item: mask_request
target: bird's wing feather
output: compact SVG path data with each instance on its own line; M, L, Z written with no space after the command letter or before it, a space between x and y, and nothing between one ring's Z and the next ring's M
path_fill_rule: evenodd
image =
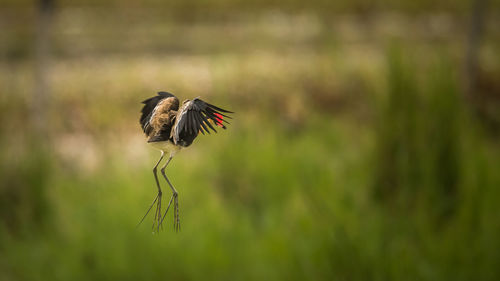
M209 121L210 119L216 124L226 130L226 126L221 122L223 121L229 124L229 122L221 117L232 118L222 113L234 113L205 102L198 98L196 98L184 104L179 113L173 129L173 138L175 143L179 142L180 136L184 131L191 134L197 134L200 130L203 134L206 132L210 134L209 128L216 132L217 132Z

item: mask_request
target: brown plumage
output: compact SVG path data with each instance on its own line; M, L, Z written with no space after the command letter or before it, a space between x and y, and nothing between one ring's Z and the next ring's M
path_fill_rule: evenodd
M154 118L151 118L149 126L151 127L151 131L148 135L148 140L152 140L156 135L160 134L162 129L164 125L171 127L175 120L176 113L179 106L179 102L177 98L173 97L169 97L160 101L155 108Z
M144 106L141 111L140 123L143 130L147 137L147 142L161 151L161 156L153 169L154 175L158 190L158 194L140 222L142 222L156 202L156 208L153 229L159 230L172 202L174 202L174 227L177 232L180 228L178 196L177 191L170 182L165 173L165 168L171 160L174 155L183 148L190 146L200 131L203 135L205 132L210 134L210 130L217 132L213 125L226 129L226 127L223 122L229 124L229 122L223 118L232 118L224 114L234 113L205 102L198 98L191 100L185 100L179 108L179 101L173 94L166 92L159 92L157 96L152 97L144 101ZM161 169L161 173L172 190L172 196L166 209L162 216L162 208L161 204L162 192L157 175L157 167L164 157L165 153L168 154L168 159Z

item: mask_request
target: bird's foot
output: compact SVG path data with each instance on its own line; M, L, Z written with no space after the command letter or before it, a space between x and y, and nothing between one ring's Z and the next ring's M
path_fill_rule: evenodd
M152 208L159 198L159 194L158 194L153 201L143 217L142 218L140 222L138 223L136 227L137 227L142 223L149 213ZM153 227L154 229L154 224Z
M179 211L178 194L176 193L173 194L174 202L174 228L176 232L180 231L180 218Z
M157 196L155 214L154 219L152 227L153 231L159 232L162 227L162 219L161 221L162 208L161 204L162 198L162 194L160 191Z
M162 223L166 216L166 215L168 212L173 201L174 203L174 229L177 231L181 228L177 226L179 226L178 209L178 204L177 193L174 193L170 199L169 203L165 211L161 220L161 224Z

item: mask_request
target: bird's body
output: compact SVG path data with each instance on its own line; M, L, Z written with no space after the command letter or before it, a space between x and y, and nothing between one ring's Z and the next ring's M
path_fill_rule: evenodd
M174 155L182 149L182 147L180 146L175 145L172 141L167 140L167 141L150 142L149 144L153 147L159 150L164 152L165 154L174 156Z
M157 96L152 97L144 101L144 106L141 111L140 123L143 130L147 137L147 142L157 149L161 150L161 157L155 166L153 170L158 189L158 194L143 218L145 218L156 202L155 222L153 226L158 230L173 200L174 200L174 225L177 231L179 227L178 194L176 190L169 181L164 170L174 155L182 149L191 145L199 132L211 134L208 128L216 132L211 122L220 127L226 129L222 122L227 122L224 117L231 118L223 113L232 113L196 98L192 100L185 100L180 106L178 99L173 94L166 92L159 92ZM162 217L161 202L162 192L159 183L156 171L158 165L166 154L169 158L161 170L163 176L171 188L173 193L164 215Z

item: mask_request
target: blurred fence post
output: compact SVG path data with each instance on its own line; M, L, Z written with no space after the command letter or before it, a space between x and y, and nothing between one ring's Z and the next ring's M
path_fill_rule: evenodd
M488 5L487 0L473 0L468 33L466 41L465 68L464 74L466 75L465 84L465 91L466 99L471 100L477 86L478 72L478 55L481 39L483 33L485 20L485 10Z
M36 28L35 49L35 80L33 97L31 101L32 106L31 117L36 134L46 142L48 135L47 131L48 129L47 124L48 112L50 97L50 85L49 81L50 75L50 46L51 24L54 5L54 0L38 0Z

